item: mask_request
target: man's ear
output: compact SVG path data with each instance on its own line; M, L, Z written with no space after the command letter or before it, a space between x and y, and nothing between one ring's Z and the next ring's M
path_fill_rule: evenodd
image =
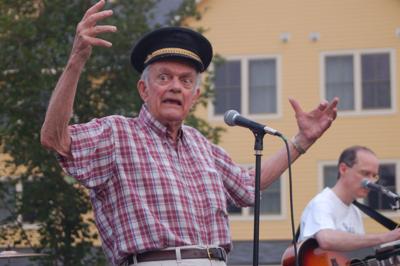
M137 83L137 88L141 98L144 101L142 102L146 102L146 101L148 97L148 89L144 80L140 79Z
M201 89L200 88L196 88L194 94L194 100L197 101L200 96L201 92Z
M338 169L339 172L341 176L348 170L349 166L348 166L344 163L343 162L339 164Z
M201 93L200 92L200 88L195 88L195 92L194 90L193 95L194 93L193 97L192 104L191 108L193 108L194 104L195 105L199 98Z

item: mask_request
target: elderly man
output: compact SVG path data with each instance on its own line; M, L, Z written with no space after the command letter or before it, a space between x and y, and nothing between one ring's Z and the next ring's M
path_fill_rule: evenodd
M97 37L100 33L117 31L114 26L107 25L97 26L96 23L112 15L112 10L103 10L105 2L101 0L87 11L77 28L76 36L68 63L56 86L51 98L41 133L42 145L55 151L64 170L89 189L97 226L101 237L103 248L110 262L115 265L199 265L226 265L226 254L231 248L226 200L237 206L252 206L254 199L254 173L235 164L223 149L211 143L194 128L182 124L200 93L199 82L201 73L208 67L212 58L212 47L208 40L197 32L182 27L167 27L152 32L144 36L134 47L131 56L132 66L143 75L136 85L144 104L137 118L129 118L116 115L95 119L87 123L68 126L80 74L90 55L93 46L110 47L111 43ZM330 103L323 102L313 111L305 113L295 100L289 100L296 114L299 131L293 139L290 147L294 160L314 143L325 131L336 117L337 98ZM262 163L261 187L265 188L281 175L287 167L286 150L282 149Z

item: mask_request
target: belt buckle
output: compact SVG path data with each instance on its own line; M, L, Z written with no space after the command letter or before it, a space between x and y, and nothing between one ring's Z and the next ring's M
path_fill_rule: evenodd
M208 259L211 260L213 259L211 255L212 255L210 251L210 248L208 247L206 248Z
M219 247L215 248L211 248L207 247L206 249L207 251L207 255L209 260L217 259L221 261L225 261L226 263L227 257L226 259L226 254L224 249ZM215 249L217 253L218 254L213 254L213 252L211 252L211 249Z
M218 248L218 250L220 251L222 258L223 259L219 259L224 261L227 262L227 255L225 249L221 247Z

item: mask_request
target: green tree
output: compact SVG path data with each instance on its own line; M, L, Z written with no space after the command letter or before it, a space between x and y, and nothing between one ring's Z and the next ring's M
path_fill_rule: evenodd
M92 211L86 190L69 177L62 173L53 153L46 151L41 147L39 133L52 91L67 61L77 25L84 13L95 2L87 0L1 0L0 5L0 79L0 143L1 151L12 156L6 166L13 171L20 166L25 167L25 171L9 181L22 183L23 190L10 196L10 188L0 184L0 207L8 207L9 215L0 221L0 240L18 239L12 244L24 244L49 255L38 262L43 265L106 265L104 258L93 252L93 243L98 237L97 232L93 232L94 220L84 219L83 215ZM129 56L133 43L146 32L161 25L148 22L154 20L154 8L157 0L116 0L107 2L107 8L113 8L115 15L103 22L117 26L119 32L102 36L113 43L113 47L109 49L95 48L80 78L72 119L72 123L86 122L93 118L113 114L136 116L142 103L135 88L138 76L130 65ZM173 25L180 24L187 15L198 17L193 0L184 0L179 8L169 14L168 24ZM219 140L221 128L209 126L205 121L197 118L192 111L187 123L196 127L204 134L215 142ZM25 221L32 221L39 225L39 244L34 244L23 228L19 216ZM204 92L199 104L205 105L211 94L208 78L204 85Z

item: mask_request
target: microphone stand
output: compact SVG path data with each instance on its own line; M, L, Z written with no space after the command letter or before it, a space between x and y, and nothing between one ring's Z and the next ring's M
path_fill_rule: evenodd
M253 245L253 266L258 266L259 254L259 229L260 207L260 186L261 164L261 159L263 147L263 138L265 134L266 134L264 130L258 130L254 129L252 131L255 137L255 141L254 148L256 160L255 165L255 194L254 217L254 233L253 240L254 238Z

